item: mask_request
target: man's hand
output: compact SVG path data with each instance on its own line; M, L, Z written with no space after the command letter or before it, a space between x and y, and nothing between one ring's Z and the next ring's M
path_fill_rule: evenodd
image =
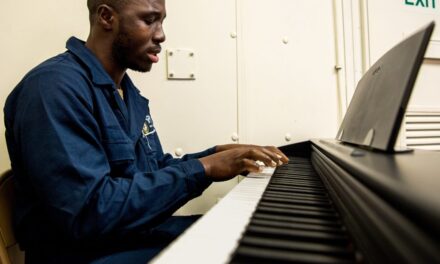
M223 145L217 145L216 148L216 153L237 148L246 148L251 149L253 148L260 149L263 151L267 151L276 153L279 161L280 159L283 164L287 163L289 159L285 155L285 154L280 151L277 147L273 146L262 146L243 144L227 144Z
M242 145L232 144L228 145L216 146L217 153L199 159L204 166L206 175L215 181L223 181L228 180L243 172L258 172L260 169L260 165L255 161L262 161L266 166L275 167L287 163L288 159L277 147L265 147L250 145Z

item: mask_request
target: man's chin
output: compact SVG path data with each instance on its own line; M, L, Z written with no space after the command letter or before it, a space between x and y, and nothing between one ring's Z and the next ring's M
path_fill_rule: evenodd
M137 72L144 73L149 72L151 69L152 68L148 69L144 69L136 68L132 68L130 69Z
M138 65L130 67L127 67L130 69L134 71L143 73L151 71L152 65L150 64L148 65L141 65L143 66Z

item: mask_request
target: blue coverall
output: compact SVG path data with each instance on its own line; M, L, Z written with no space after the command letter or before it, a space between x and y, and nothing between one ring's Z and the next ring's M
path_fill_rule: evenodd
M170 154L164 154L149 111L148 100L142 97L127 75L123 77L124 99L118 94L115 84L93 53L79 40L72 37L67 41L67 51L44 62L29 72L10 94L4 107L7 144L12 168L16 178L17 200L15 223L16 234L21 247L27 251L30 259L33 253L44 259L44 254L55 255L59 252L64 255L75 254L79 256L85 252L91 255L101 251L103 255L119 250L119 245L150 244L154 246L158 237L152 234L154 228L169 220L174 211L191 199L201 194L212 183L205 175L204 169L198 158L215 153L215 147L199 153L186 155L181 159L174 159Z

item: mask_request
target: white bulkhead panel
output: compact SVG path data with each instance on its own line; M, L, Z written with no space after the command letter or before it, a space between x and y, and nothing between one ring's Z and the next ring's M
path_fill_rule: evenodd
M241 137L246 143L253 143L267 145L282 145L312 138L335 137L338 125L338 98L337 75L335 70L336 56L333 1L302 1L280 0L265 1L261 0L244 0L238 2L239 32L239 77L239 125Z
M86 1L72 1L42 0L37 2L29 0L23 1L5 0L1 0L0 5L3 14L0 17L0 33L2 37L0 44L0 71L3 75L0 79L0 105L2 110L7 97L12 90L24 76L27 72L43 61L57 54L65 51L65 44L68 38L74 35L79 38L86 40L89 28L88 13ZM4 171L10 168L10 164L4 135L5 131L3 119L3 111L1 111L2 120L0 126L0 171Z

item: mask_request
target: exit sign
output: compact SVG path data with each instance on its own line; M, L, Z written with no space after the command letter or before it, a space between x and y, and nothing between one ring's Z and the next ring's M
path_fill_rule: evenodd
M411 6L415 6L432 9L436 9L436 0L405 0L405 5Z

